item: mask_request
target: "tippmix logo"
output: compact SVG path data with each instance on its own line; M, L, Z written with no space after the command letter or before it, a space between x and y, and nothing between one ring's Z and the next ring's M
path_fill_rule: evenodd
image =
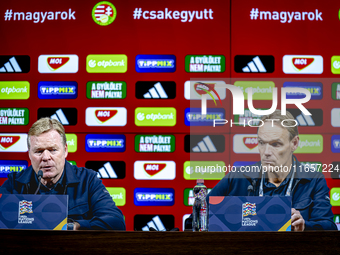
M38 59L38 71L41 73L76 73L78 72L78 68L79 60L78 56L73 54L71 55L62 55L57 54L55 55L40 55Z
M340 153L340 135L333 135L331 138L331 149L333 153Z
M286 88L303 88L308 90L311 94L311 100L319 100L323 98L323 84L320 82L284 82L283 87ZM304 93L294 92L290 92L286 94L286 98L289 99L298 99L305 98L306 95Z
M174 193L174 189L170 188L136 188L134 191L134 204L137 206L173 206L175 201Z
M207 114L205 114L205 115L201 113L201 108L186 108L185 111L185 125L188 126L213 126L214 119L215 120L220 120L225 119L225 109L223 108L208 108L207 110Z
M26 152L28 151L27 144L27 134L13 133L0 133L0 152Z
M134 178L138 180L171 180L175 179L176 175L176 165L174 161L157 161L150 160L148 161L136 161L134 164Z
M283 58L283 72L287 74L322 74L323 72L323 57L319 55L285 55Z
M76 99L77 97L78 90L78 86L77 82L73 81L42 81L38 83L38 95L39 99Z
M101 134L89 134L85 136L86 146L85 148L87 152L124 152L125 150L125 139L126 141L125 135L115 135L107 134L109 135Z
M176 57L173 55L138 55L137 54L135 62L136 61L135 65L136 71L141 73L156 72L175 72L176 70Z
M114 5L111 3L107 1L101 1L94 6L92 10L92 17L95 23L102 26L106 26L111 24L116 18L117 14L117 11Z
M22 171L26 169L28 166L28 162L24 160L0 160L0 178L7 178L7 175L10 173L17 172L17 173Z
M115 107L117 108L111 107L90 107L86 109L86 125L89 126L125 126L127 122L127 112L126 108L122 107Z

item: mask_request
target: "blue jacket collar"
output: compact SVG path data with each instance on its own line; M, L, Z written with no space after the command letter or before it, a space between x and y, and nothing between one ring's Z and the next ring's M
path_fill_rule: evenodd
M296 162L296 166L294 179L305 179L309 181L313 180L312 179L309 172L305 170L305 168L297 159L293 154L293 158L295 158ZM245 178L255 180L261 178L261 172L259 171L253 171L249 172L246 172L242 174L245 176ZM261 163L261 161L259 161L252 166L258 166L258 169L260 169ZM292 170L294 170L293 168Z
M76 176L75 171L74 172L72 166L65 158L65 164L64 168L66 180L65 184L68 185L74 183L79 183L80 181L78 177ZM36 174L35 173L32 166L30 166L30 167L23 171L17 179L18 182L25 184L31 182L32 174Z

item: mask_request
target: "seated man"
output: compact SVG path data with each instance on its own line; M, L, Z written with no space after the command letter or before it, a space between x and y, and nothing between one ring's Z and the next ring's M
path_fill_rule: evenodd
M74 230L92 229L119 230L125 230L125 223L122 213L116 206L105 187L97 176L97 172L82 167L72 166L66 159L68 152L64 127L57 120L46 118L42 118L35 122L30 129L28 135L28 143L29 157L31 161L31 166L19 173L9 173L8 178L0 188L0 193L7 194L47 194L66 194L69 196L68 209L68 218L74 221ZM39 184L37 175L40 170L42 171L42 177Z
M249 195L260 196L292 196L292 213L291 217L292 227L292 231L315 230L338 230L333 220L333 215L330 204L329 191L326 182L322 173L307 168L299 162L293 154L299 144L298 129L292 115L288 111L286 115L281 115L281 111L277 110L273 113L262 117L263 125L258 128L258 145L261 161L254 165L251 171L244 171L244 168L237 168L237 171L228 173L212 190L206 198L209 203L209 196L245 196ZM284 125L289 127L282 126L282 121L284 121Z

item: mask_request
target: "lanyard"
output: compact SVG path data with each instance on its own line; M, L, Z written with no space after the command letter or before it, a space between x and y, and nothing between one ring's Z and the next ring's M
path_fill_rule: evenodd
M292 175L290 179L289 183L285 196L290 196L291 194L292 186L294 178L295 173L296 163L295 156L293 156L293 159L294 169L291 168L291 171L293 171ZM261 166L261 172L262 174L261 181L259 189L259 196L263 196L264 174L262 170L262 164Z

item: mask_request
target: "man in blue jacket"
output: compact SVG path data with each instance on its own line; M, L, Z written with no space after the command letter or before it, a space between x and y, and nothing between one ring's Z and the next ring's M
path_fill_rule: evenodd
M97 172L81 167L73 166L66 161L68 151L65 132L64 128L59 121L47 118L42 118L34 123L28 133L28 143L29 157L31 161L31 166L19 173L9 173L8 178L0 188L0 193L7 194L65 194L69 196L68 209L68 218L73 220L73 230L93 229L116 230L125 230L125 223L122 213L116 206L101 180L97 178ZM42 177L39 184L38 176L40 171L42 171Z
M292 227L292 231L317 230L338 230L333 220L333 215L331 208L329 194L329 190L323 175L312 168L302 165L293 154L299 145L298 129L293 116L288 111L286 115L281 115L281 111L277 110L273 113L262 117L263 125L258 128L258 148L260 153L261 161L252 166L238 167L224 177L212 190L207 197L207 201L209 201L209 196L245 196L249 195L260 196L292 196L292 213L291 217Z

